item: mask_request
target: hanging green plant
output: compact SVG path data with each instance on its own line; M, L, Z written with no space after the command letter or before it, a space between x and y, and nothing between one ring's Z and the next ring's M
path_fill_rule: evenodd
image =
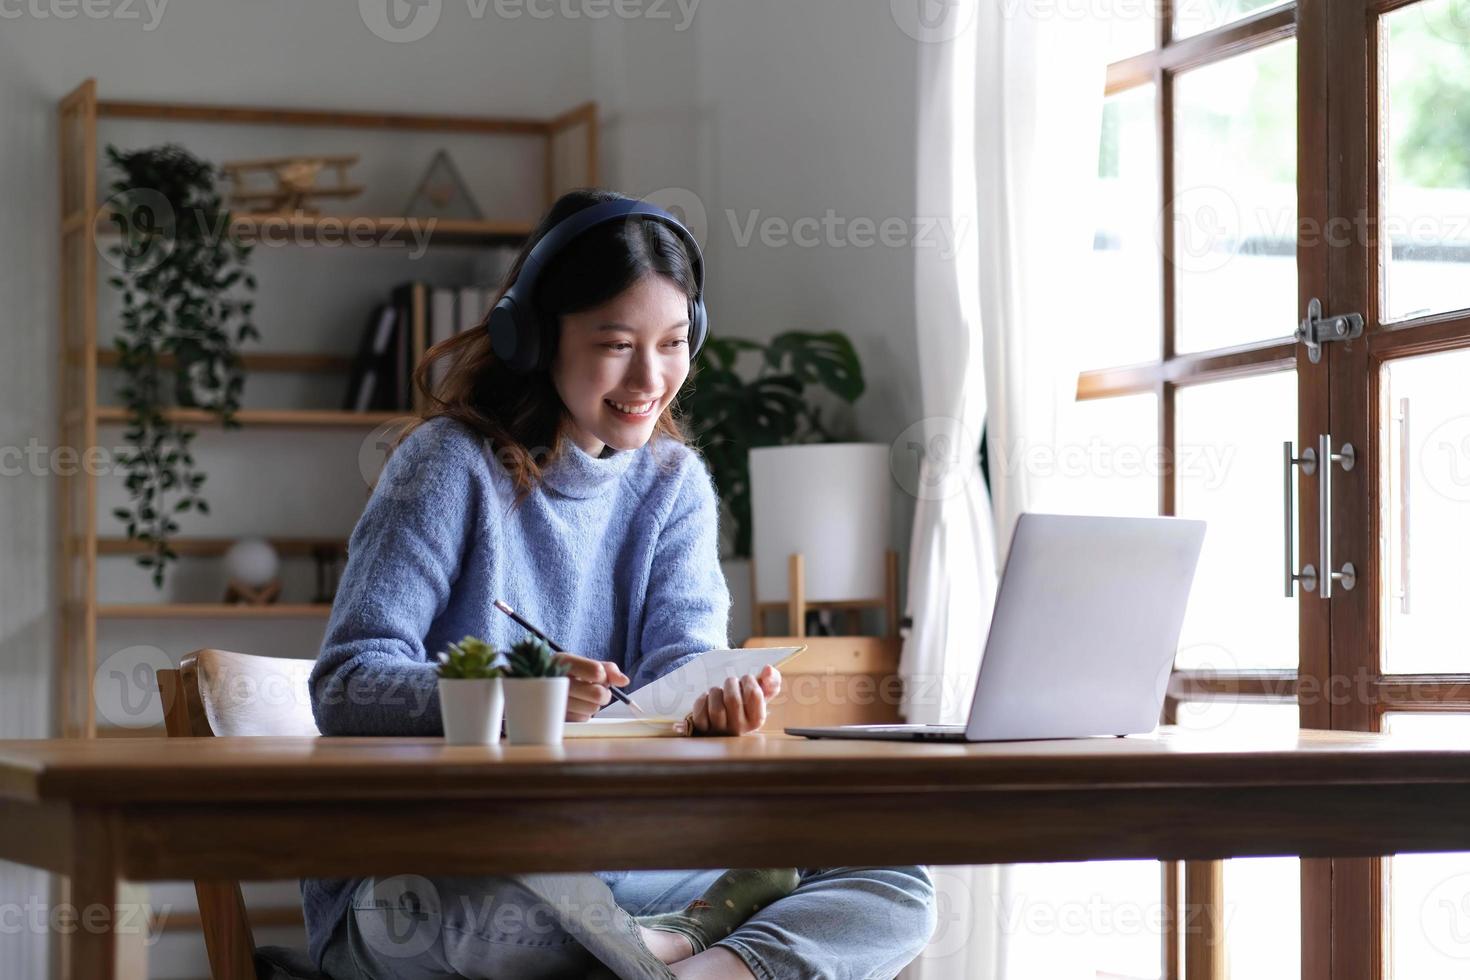
M680 399L689 427L707 462L721 497L730 507L734 529L734 557L749 557L751 549L751 508L749 478L749 449L757 447L835 441L820 417L820 410L805 398L806 387L816 385L852 404L866 388L860 362L849 337L838 331L819 332L787 331L772 338L768 344L732 337L711 337L701 349L690 388ZM757 374L748 380L736 371L735 364L742 351L756 352L762 357Z
M245 267L252 247L234 236L215 184L217 170L174 143L130 152L107 146L108 163L119 172L105 208L120 237L106 252L118 273L108 283L122 295L121 327L114 344L123 378L119 393L127 409L126 438L131 448L117 460L125 472L131 507L113 509L113 515L125 524L128 537L149 545L137 563L151 569L155 587L162 588L167 563L178 558L167 542L179 527L173 515L193 510L207 515L209 506L199 491L207 476L198 470L189 446L196 432L164 412L170 406L199 408L215 414L224 428L236 428L243 380L235 345L260 336L252 322L253 301L239 294L253 292L257 281Z

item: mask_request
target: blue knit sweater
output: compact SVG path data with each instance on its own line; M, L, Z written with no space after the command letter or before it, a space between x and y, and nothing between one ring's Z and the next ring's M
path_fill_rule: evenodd
M499 597L576 654L617 663L636 689L709 649L728 648L729 593L717 558L718 501L706 463L693 449L656 435L638 450L612 451L595 458L568 440L562 456L545 468L544 482L513 510L514 485L490 443L458 421L439 416L421 425L392 453L349 540L349 554L311 679L311 705L323 735L440 735L435 653L470 633L504 649L527 633L491 604ZM326 939L345 911L356 880L306 879L302 891L310 954L319 965Z

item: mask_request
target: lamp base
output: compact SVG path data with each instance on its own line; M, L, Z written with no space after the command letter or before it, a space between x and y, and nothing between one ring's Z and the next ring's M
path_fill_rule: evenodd
M750 564L752 607L752 637L765 636L765 617L768 612L784 609L787 613L789 636L802 637L807 635L807 612L813 610L846 611L848 618L848 627L855 636L860 624L861 609L882 608L885 616L885 636L895 638L899 635L898 596L898 556L895 550L887 549L885 553L885 595L874 599L818 601L807 601L805 595L804 556L799 552L790 554L788 569L789 596L785 601L757 602L756 559L753 555Z
M230 578L227 583L223 600L225 604L259 606L273 604L279 597L281 589L280 579L273 579L259 586L248 586Z

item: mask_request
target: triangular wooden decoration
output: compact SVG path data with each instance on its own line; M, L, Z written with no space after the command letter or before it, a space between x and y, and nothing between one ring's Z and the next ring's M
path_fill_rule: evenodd
M434 156L406 210L406 216L426 218L431 217L466 220L483 220L482 213L446 150L441 149Z

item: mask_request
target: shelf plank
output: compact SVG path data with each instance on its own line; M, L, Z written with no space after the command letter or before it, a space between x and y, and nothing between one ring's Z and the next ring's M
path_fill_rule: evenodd
M347 539L340 537L265 537L281 557L311 557L318 547L331 547L345 553ZM181 556L214 556L222 554L239 539L226 537L174 537L169 539L169 547ZM133 555L151 551L151 543L119 536L98 536L98 556Z
M380 411L360 412L337 410L291 409L241 409L234 417L244 425L319 427L371 427L396 420L407 421L415 417L409 413ZM163 413L168 420L196 424L216 424L218 420L212 412L195 408L168 408ZM127 406L106 405L98 407L96 420L100 423L125 423L127 419Z
M290 215L235 216L230 225L242 238L264 239L268 244L295 243L323 243L352 244L352 237L368 235L378 244L412 244L422 241L428 244L478 245L516 244L530 236L534 226L525 222L424 218L396 216Z
M387 113L324 109L287 108L112 100L97 100L98 118L128 118L172 121L270 125L341 127L491 134L512 134L544 136L553 125L550 120L522 117L480 117L445 115Z
M304 352L252 352L239 355L241 367L248 372L296 372L345 373L351 368L352 358L344 355ZM97 351L98 367L115 368L121 357L115 348L102 348ZM170 370L174 367L176 359L171 353L159 356L159 366Z
M97 617L105 619L205 619L264 618L268 619L325 617L330 615L331 604L301 603L282 603L254 606L219 603L115 603L97 605Z
M309 215L294 213L274 215L235 215L230 222L231 231L242 240L252 240L272 247L284 245L312 245L326 247L345 247L400 245L413 248L423 245L489 246L519 244L531 235L534 226L529 222L332 214ZM117 238L118 230L108 214L98 212L96 234L101 238Z

